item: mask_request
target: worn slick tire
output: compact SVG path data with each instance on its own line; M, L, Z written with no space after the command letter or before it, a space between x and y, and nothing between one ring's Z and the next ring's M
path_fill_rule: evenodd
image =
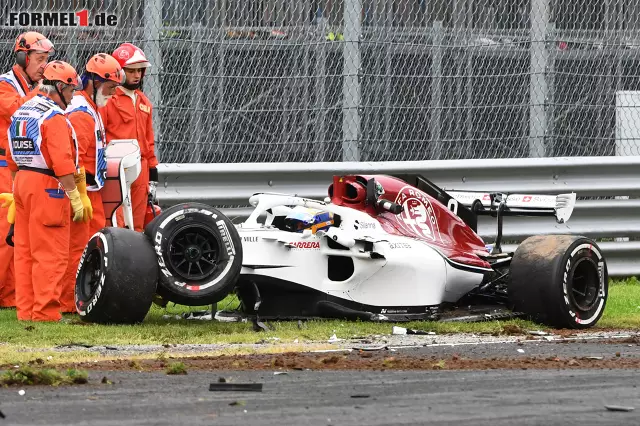
M546 235L531 237L522 242L517 249L511 262L510 271L510 281L508 285L508 297L514 311L525 313L531 320L558 328L586 329L595 325L603 314L608 296L608 272L605 259L600 248L593 240L581 236L563 235Z
M84 321L105 324L133 324L142 322L148 313L157 288L158 272L153 247L145 236L138 232L123 228L107 227L92 236L86 246L79 263L76 276L75 295L76 310Z
M145 227L145 233L155 247L156 263L159 267L157 293L165 300L188 306L201 306L215 303L225 298L233 289L239 277L242 266L243 253L241 240L237 230L231 221L217 209L201 203L182 203L165 210Z

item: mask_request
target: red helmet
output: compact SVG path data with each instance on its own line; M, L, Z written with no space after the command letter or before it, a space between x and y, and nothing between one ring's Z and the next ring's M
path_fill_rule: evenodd
M162 210L160 206L149 203L147 205L147 210L145 215L144 226L145 227L156 217L161 214Z
M151 66L144 53L140 48L130 43L123 43L113 52L112 56L118 61L122 68L146 68Z

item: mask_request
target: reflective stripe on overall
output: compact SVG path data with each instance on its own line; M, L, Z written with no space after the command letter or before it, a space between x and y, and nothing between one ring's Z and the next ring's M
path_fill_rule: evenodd
M106 135L103 122L101 117L87 101L85 97L81 95L75 95L66 110L67 115L73 112L78 111L85 112L92 116L94 123L95 151L95 185L87 185L87 191L98 191L103 187L106 177L106 165L105 150L106 146L105 141Z
M21 97L27 96L22 86L12 70L4 74L0 75L0 81L4 81L9 83L18 93Z

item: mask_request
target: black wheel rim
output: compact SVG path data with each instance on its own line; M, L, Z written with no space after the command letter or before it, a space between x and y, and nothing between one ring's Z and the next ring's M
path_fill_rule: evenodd
M83 267L79 275L79 287L81 300L87 301L92 297L99 286L102 274L103 262L103 255L100 249L96 248L89 252L89 253L86 257Z
M588 258L584 258L577 261L571 270L570 275L568 279L570 283L569 288L570 297L578 309L584 312L590 311L594 306L598 299L598 295L600 290L600 281L597 266L593 260Z
M218 269L220 249L221 245L219 239L209 227L195 224L188 224L174 233L169 240L169 264L173 271L185 280L198 281L206 278L210 276Z

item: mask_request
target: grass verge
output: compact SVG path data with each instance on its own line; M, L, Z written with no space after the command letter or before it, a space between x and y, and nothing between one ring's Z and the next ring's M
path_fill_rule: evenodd
M597 328L631 329L636 330L640 329L640 281L634 277L629 279L621 281L611 281L609 289L609 295L603 318L598 322Z
M69 323L26 323L15 321L15 311L0 311L0 342L28 347L75 346L79 348L100 345L161 345L184 344L238 344L311 342L326 341L334 334L341 338L348 338L391 334L393 323L356 322L332 320L320 320L304 321L301 326L297 321L268 322L275 329L264 332L254 332L251 323L225 323L216 321L178 320L174 316L190 311L187 307L177 306L171 307L166 310L153 306L143 324L135 325L108 325L86 324L75 318ZM540 328L531 322L515 319L516 320L472 323L414 322L400 324L404 327L432 331L439 334L468 332L498 334L502 333L505 325ZM170 315L169 320L162 317L166 315Z
M22 366L17 369L5 371L0 378L0 384L4 386L21 385L19 386L34 385L39 385L56 386L63 385L84 384L88 383L88 375L86 371L74 369L68 369L63 373L51 368L36 369L29 366Z
M52 356L59 362L71 362L97 358L99 354L84 349L93 346L127 345L219 344L262 344L259 351L263 353L297 349L297 345L313 342L324 345L333 334L342 339L391 334L393 323L354 322L329 320L303 322L301 327L297 321L269 323L275 330L257 333L249 323L228 323L179 319L174 317L193 310L202 310L208 307L191 308L171 305L167 308L160 308L154 305L143 324L132 326L109 326L84 323L75 318L69 323L28 323L16 321L14 310L0 310L0 364L11 362L26 362L35 358L47 359ZM603 317L592 331L606 329L630 329L637 330L640 326L640 281L633 279L612 282L607 306ZM513 320L472 323L416 322L400 324L404 327L432 331L438 334L468 333L498 335L519 334L524 330L538 329L550 330L541 325L519 319ZM256 347L236 348L215 352L224 354L256 353ZM219 309L233 309L237 301L232 297L218 304ZM100 356L101 360L123 358L114 351L114 356ZM59 351L68 345L69 352Z

